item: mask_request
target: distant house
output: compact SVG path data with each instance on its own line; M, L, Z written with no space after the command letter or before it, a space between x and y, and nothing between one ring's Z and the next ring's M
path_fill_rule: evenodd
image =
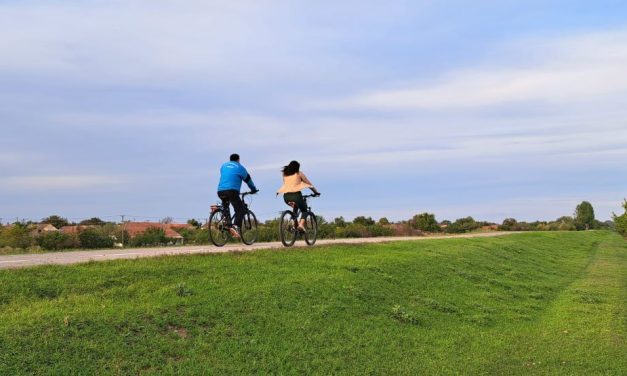
M155 222L128 222L124 224L124 229L129 235L132 238L144 233L147 230L151 228L158 228L164 230L165 236L173 240L174 244L178 245L182 245L184 242L184 237L177 232L183 229L192 229L193 226L186 224L166 224Z
M65 234L77 234L82 231L86 229L94 227L95 226L87 225L68 225L70 226L65 226L61 227L60 231Z
M46 233L59 231L56 227L50 224L37 224L32 227L31 231L31 235L34 236L38 236Z

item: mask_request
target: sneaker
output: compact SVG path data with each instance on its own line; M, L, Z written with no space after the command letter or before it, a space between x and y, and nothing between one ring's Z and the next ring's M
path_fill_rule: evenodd
M230 233L232 237L236 238L240 238L240 234L236 226L233 226L229 228L229 233Z

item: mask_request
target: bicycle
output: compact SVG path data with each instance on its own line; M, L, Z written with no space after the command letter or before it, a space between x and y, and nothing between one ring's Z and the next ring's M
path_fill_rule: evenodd
M209 220L209 235L210 239L215 246L221 247L225 245L232 237L229 230L233 221L230 211L229 206L224 206L220 203L211 206L211 214ZM256 216L249 208L248 203L244 200L247 195L255 194L252 192L245 192L240 194L244 205L244 215L240 232L240 237L243 243L247 245L251 245L256 241L258 233L258 222Z
M284 211L281 216L280 221L280 237L282 244L286 247L291 247L295 243L297 235L300 233L298 226L298 219L300 211L293 201L288 204L294 209ZM307 245L312 246L314 245L317 239L318 224L316 215L312 212L311 207L307 206L307 211L305 214L305 226L304 237ZM306 205L308 198L318 197L320 194L311 194L309 195L304 195L303 197Z

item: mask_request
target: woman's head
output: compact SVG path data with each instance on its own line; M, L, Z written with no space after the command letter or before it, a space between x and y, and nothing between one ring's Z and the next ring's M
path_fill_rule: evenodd
M299 172L300 165L299 162L295 161L291 161L287 166L284 166L282 171L284 176L290 176L295 174Z

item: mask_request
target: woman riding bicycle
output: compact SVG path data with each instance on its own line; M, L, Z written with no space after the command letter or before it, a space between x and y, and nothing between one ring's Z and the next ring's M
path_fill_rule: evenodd
M277 195L282 192L285 203L289 205L292 203L300 210L301 216L298 227L300 231L305 231L305 216L308 209L301 192L303 189L308 188L318 197L320 194L309 180L304 173L300 171L300 164L296 161L291 161L288 165L284 167L282 171L283 175L283 186L278 190Z

